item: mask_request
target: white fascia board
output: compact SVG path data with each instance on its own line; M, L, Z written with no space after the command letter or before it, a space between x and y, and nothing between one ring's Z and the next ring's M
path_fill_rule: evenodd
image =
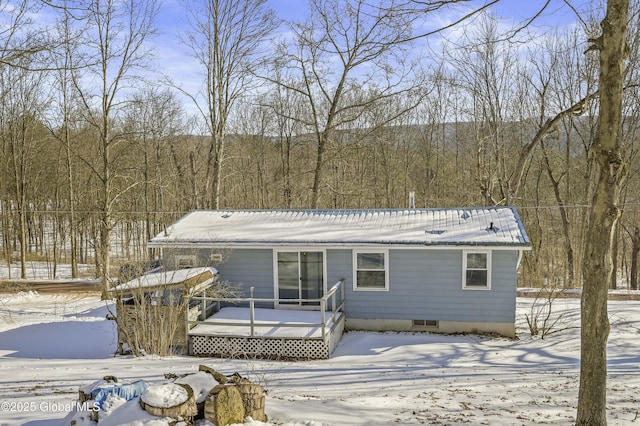
M458 250L471 249L504 250L509 251L513 250L524 251L529 251L533 249L530 246L518 245L494 245L472 244L432 244L428 245L422 244L392 243L387 243L383 244L377 243L334 243L328 244L308 242L309 243L289 243L285 242L281 243L229 243L199 242L187 243L183 242L177 243L168 243L148 242L148 247L152 248L173 249L193 248L206 249L216 248L223 249L268 249L291 248L299 249L304 248L308 249L312 248L325 250L328 249L404 249L427 250Z

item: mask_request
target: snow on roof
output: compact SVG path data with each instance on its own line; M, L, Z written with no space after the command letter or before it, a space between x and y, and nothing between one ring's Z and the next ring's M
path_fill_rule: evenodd
M268 246L313 245L336 246L379 245L469 245L529 247L530 242L515 208L511 207L480 207L474 208L424 209L327 210L249 210L227 211L192 211L150 241L150 246L158 247L176 245L212 245L236 247L249 246Z
M154 273L146 274L127 282L119 284L110 290L111 292L118 293L129 291L133 289L175 286L184 283L185 286L194 287L199 284L212 282L218 271L212 267L198 267L164 271Z

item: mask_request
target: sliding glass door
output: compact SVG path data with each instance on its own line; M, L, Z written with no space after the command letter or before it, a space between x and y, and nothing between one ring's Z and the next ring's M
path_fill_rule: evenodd
M324 253L317 251L276 251L277 266L276 277L278 299L280 299L279 305L296 306L318 306L319 302L308 302L300 299L317 299L323 296L324 282ZM292 299L288 302L286 299Z

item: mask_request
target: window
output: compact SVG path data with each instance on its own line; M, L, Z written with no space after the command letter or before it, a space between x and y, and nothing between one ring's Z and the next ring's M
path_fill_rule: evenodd
M354 251L354 290L362 290L381 291L388 290L388 282L387 251Z
M286 305L295 306L319 306L319 300L323 295L326 287L325 278L325 251L274 251L275 289L278 298L277 305L282 306ZM316 299L311 301L307 299Z
M415 318L412 322L413 327L416 328L436 328L436 330L439 326L439 322L436 320L416 320Z
M464 270L463 285L463 289L490 289L491 277L490 269L491 259L490 252L463 252L463 272Z
M195 267L197 258L196 255L176 255L174 256L175 268L177 269L181 269Z

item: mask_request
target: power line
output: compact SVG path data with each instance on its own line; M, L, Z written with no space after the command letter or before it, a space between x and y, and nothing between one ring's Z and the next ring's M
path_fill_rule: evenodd
M54 213L57 214L70 214L72 213L80 215L84 214L89 215L103 214L105 211L97 210L45 210L41 209L33 210L17 210L9 209L8 212L15 213L48 214ZM124 210L110 211L110 214L119 216L124 214L141 215L184 215L195 209L188 209L190 210L178 211L171 210L163 211ZM519 210L546 210L562 208L569 209L583 209L593 207L589 204L556 205L512 205ZM631 207L640 207L640 202L627 202L616 205L620 208ZM245 210L243 209L220 209L220 211L233 210Z

